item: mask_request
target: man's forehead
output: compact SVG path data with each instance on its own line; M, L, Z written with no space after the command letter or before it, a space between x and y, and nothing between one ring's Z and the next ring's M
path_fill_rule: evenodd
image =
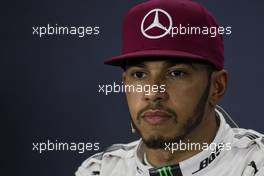
M196 63L190 60L185 59L165 59L167 58L159 59L147 58L145 59L139 59L127 60L126 63L126 67L136 66L141 67L146 67L148 65L152 65L152 64L164 66L182 65L184 65L182 64L191 66Z

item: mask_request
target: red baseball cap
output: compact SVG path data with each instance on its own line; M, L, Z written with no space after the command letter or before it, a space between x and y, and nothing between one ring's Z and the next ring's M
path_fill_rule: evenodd
M222 35L217 32L212 35L211 30L218 29L219 26L208 10L199 4L190 0L150 0L132 8L124 18L123 27L123 35L122 54L111 58L103 63L116 66L124 66L126 60L139 60L144 58L165 59L186 59L196 61L204 61L210 63L220 70L224 68L224 48Z

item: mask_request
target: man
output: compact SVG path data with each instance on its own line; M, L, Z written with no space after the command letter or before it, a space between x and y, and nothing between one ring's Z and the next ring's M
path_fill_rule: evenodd
M131 117L132 129L140 134L142 139L125 145L121 144L111 146L105 151L88 158L79 168L75 176L89 176L93 175L108 176L216 176L264 176L264 136L256 131L239 128L231 128L225 119L231 120L226 112L217 105L227 90L228 78L227 72L224 68L224 51L222 35L229 35L232 29L218 26L215 20L205 8L195 2L187 0L152 0L141 4L131 9L124 20L123 33L123 48L122 55L108 60L106 64L120 66L124 69L123 78L124 84L129 86L150 85L149 92L141 91L127 91L126 96Z

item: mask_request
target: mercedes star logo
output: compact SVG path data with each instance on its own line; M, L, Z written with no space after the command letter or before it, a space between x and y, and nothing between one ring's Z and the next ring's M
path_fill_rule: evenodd
M144 16L144 17L141 23L141 31L144 36L150 39L158 39L163 37L169 33L172 27L172 19L170 15L165 11L161 9L154 9L150 11ZM167 29L164 25L160 23L159 17L159 13L162 13L168 18L169 22L169 26ZM148 31L153 28L156 28L154 27L159 28L165 32L160 35L157 35L155 36L147 34L147 30ZM152 13L156 13L155 14L152 24L148 26L148 27L144 29L144 25L146 18L152 14Z

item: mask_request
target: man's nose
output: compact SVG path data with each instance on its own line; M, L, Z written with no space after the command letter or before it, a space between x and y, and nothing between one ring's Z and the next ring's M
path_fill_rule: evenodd
M168 98L168 94L166 90L166 86L163 82L162 80L152 80L154 81L150 81L149 88L149 90L145 92L144 91L144 95L143 97L145 101L152 102L159 102L166 101Z

